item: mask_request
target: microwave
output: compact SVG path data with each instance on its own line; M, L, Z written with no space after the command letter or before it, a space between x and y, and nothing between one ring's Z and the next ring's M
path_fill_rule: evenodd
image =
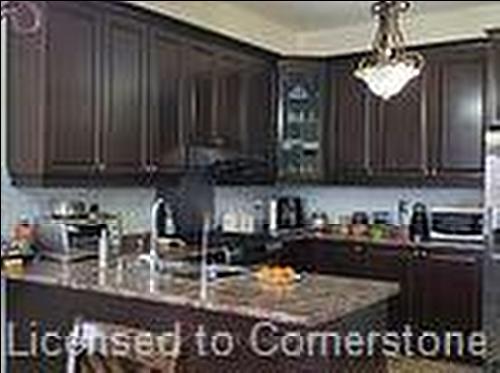
M97 258L99 249L99 245L103 230L107 231L107 238L109 247L112 252L117 250L121 247L122 230L120 218L107 216L96 219L48 218L41 221L38 226L36 243L42 256L48 259L64 262L69 262L82 260L86 259Z
M430 214L430 236L431 240L470 242L484 242L485 238L485 211L481 208L449 207L436 207L431 209Z

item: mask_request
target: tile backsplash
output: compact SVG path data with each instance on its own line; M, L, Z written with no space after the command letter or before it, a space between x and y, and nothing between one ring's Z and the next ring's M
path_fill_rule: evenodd
M8 235L11 228L20 218L30 218L39 216L48 212L52 201L79 199L99 204L102 211L119 214L122 218L125 233L143 232L149 229L149 212L154 196L154 190L136 188L126 189L108 189L92 190L63 188L65 189L53 188L48 189L34 188L15 188L11 186L8 176L2 171L1 200L1 232L2 236Z
M286 195L297 195L305 199L306 212L310 213L319 210L327 213L332 217L337 217L341 215L349 215L356 211L365 211L369 212L384 211L396 212L398 201L402 199L412 202L422 202L429 206L444 205L453 205L479 206L485 202L482 189L462 189L430 188L420 189L398 188L350 187L304 187L281 187L277 189L268 187L241 187L235 188L225 187L217 188L216 195L216 219L220 222L224 213L237 210L252 212L255 206L264 201L275 196Z

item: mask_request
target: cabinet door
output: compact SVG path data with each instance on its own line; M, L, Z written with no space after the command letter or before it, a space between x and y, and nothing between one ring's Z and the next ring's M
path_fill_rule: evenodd
M110 13L106 15L105 30L104 63L104 124L102 138L101 172L111 175L134 175L145 171L146 154L145 149L145 131L148 119L148 75L147 32L146 24L137 20L127 13Z
M412 265L412 274L411 281L413 281L412 303L414 320L421 329L428 330L448 330L469 332L480 329L481 325L481 266L479 260L471 256L458 254L427 254L428 256L415 259ZM460 289L455 292L451 289Z
M277 136L276 131L275 122L275 102L276 96L274 91L276 79L276 71L273 64L265 62L255 62L245 67L244 79L243 98L244 103L242 108L244 120L243 125L242 148L243 154L255 159L262 160L264 167L258 175L252 175L252 182L257 183L269 183L275 181L276 167L276 140Z
M279 177L287 182L317 182L323 180L324 168L324 159L322 145L325 115L325 64L314 61L291 60L280 63L280 81L279 138Z
M150 36L150 118L147 136L147 145L148 155L147 166L149 171L162 173L171 171L183 163L184 155L184 135L182 131L183 121L185 114L187 97L183 83L183 43L178 37L168 33L159 28L152 28Z
M48 2L47 67L47 123L48 127L47 170L51 176L85 176L95 171L98 140L98 131L100 127L101 91L101 35L102 25L100 13L89 6L82 6L76 2L55 2Z
M445 179L450 179L462 177L481 180L484 167L484 146L485 98L486 64L485 51L483 47L474 48L470 47L450 52L444 51L439 58L439 96L434 98L440 103L438 113L432 113L429 122L431 131L435 134L437 146L434 150L434 176Z
M362 83L352 75L357 63L353 58L347 60L334 60L331 64L330 75L331 98L329 107L330 113L330 125L326 127L325 143L327 157L326 161L329 179L341 179L358 176L364 176L369 173L370 125L370 116L371 98Z
M244 61L238 55L224 52L217 57L215 74L216 92L215 104L216 110L216 120L214 124L213 132L215 136L215 141L217 146L230 149L239 154L242 149L244 114L243 107L244 103L243 99L244 91Z
M489 90L491 99L490 106L490 124L496 127L500 127L500 29L491 34L492 38L492 42L489 55L489 78L490 90Z
M210 46L202 44L190 44L187 48L186 54L187 74L187 81L189 92L189 115L187 123L188 127L189 144L206 145L211 145L212 141L216 136L215 132L216 112L215 106L217 93L216 88L215 70L216 64L216 53Z
M426 159L427 151L426 147L425 126L426 115L425 108L425 74L413 80L404 88L402 92L388 101L377 100L376 116L372 121L371 152L371 165L374 172L379 176L396 177L415 177L424 176L426 169Z

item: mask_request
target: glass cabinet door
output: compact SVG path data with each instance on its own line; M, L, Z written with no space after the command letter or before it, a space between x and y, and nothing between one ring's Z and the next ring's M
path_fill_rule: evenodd
M322 147L321 145L323 125L323 110L325 95L323 87L323 65L314 63L301 63L285 62L280 67L280 110L279 133L279 178L284 181L316 181L322 179L323 167Z

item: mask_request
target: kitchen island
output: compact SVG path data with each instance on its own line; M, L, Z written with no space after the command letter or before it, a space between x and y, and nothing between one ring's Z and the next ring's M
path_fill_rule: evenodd
M366 336L370 331L386 331L387 312L390 302L398 296L399 286L394 283L344 278L335 276L307 275L300 282L280 287L264 285L249 275L219 279L209 284L206 300L200 300L200 280L157 275L154 280L145 274L138 274L122 265L99 271L95 262L65 265L44 261L31 265L21 274L1 274L7 281L8 294L7 317L17 328L16 340L23 340L22 332L35 320L46 331L55 326L58 331L70 332L76 320L115 325L156 333L172 331L177 324L181 328L182 342L176 371L195 372L255 372L262 371L285 372L313 372L342 370L349 371L384 371L385 359L376 352L366 357L349 358L345 351L338 351L329 344L309 346L301 345L309 333L335 333L344 337L353 331ZM219 333L231 334L235 346L224 357L210 351L201 356L197 337L201 327L210 336ZM46 364L48 359L27 360L12 359L13 366L21 365ZM283 339L289 336L283 350Z

